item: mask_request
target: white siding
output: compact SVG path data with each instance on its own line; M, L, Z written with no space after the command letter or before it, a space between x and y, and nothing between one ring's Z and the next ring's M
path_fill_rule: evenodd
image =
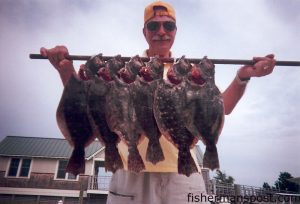
M6 157L0 157L0 171L6 171L9 163L10 158Z
M90 160L87 161L86 159L85 174L88 175L93 175L93 160L92 159Z
M57 160L55 159L38 158L34 158L33 161L31 169L31 172L46 173L56 173Z

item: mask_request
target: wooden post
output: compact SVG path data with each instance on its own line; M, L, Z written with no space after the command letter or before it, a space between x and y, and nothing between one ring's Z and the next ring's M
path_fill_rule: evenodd
M39 204L40 202L40 195L37 195L37 197L36 204Z
M80 187L79 200L79 204L83 204L83 184L81 180L80 183Z
M241 185L238 184L234 184L234 191L235 195L234 195L237 199L240 195L241 197ZM241 203L242 201L241 202L237 201L237 203Z

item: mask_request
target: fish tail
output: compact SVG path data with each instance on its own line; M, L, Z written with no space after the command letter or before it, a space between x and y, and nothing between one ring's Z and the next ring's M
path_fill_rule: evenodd
M76 176L81 173L84 173L85 171L85 151L83 146L79 146L74 148L71 156L68 163L66 168L66 172L72 173L72 174Z
M215 144L211 145L207 145L206 148L203 159L203 167L204 167L208 168L212 170L217 169L219 169L219 160L218 155L217 148Z
M129 147L128 164L128 170L138 173L144 169L145 169L145 166L143 161L140 155L136 145L130 145Z
M178 172L179 174L183 174L187 176L189 176L193 173L197 172L198 170L194 160L191 155L190 150L187 146L186 148L179 148L178 163Z
M114 145L106 145L105 150L105 170L108 171L112 171L113 173L117 171L118 169L122 169L124 168L122 160L118 150L116 146Z
M152 162L154 164L155 164L160 161L163 161L165 159L164 156L161 146L158 139L150 139L148 145L146 155L146 160Z

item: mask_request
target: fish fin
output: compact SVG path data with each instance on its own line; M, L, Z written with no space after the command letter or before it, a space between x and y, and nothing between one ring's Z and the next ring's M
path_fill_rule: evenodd
M143 161L140 155L136 145L130 145L129 147L128 164L128 170L138 173L144 169L145 169L145 166Z
M81 173L84 173L85 171L85 151L83 147L75 147L70 158L66 168L66 172L72 173L72 174L76 176Z
M115 145L109 146L111 145L106 145L105 150L105 170L108 171L112 171L114 174L118 169L122 169L124 168L123 163L118 150L116 146Z
M191 155L189 148L179 148L178 159L178 172L179 174L183 174L189 177L191 174L197 172L198 170L194 160Z
M161 146L158 139L153 139L155 140L150 139L148 145L146 155L146 160L152 162L154 165L159 162L164 160L165 159L164 156Z
M209 168L209 169L213 170L215 169L219 169L219 161L217 149L216 145L207 145L206 148L203 159L203 167Z

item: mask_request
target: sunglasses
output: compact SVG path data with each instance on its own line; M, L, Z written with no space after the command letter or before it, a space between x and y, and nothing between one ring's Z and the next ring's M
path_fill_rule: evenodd
M167 32L171 32L175 30L176 28L176 23L171 21L157 22L159 21L152 21L148 23L147 22L146 28L147 26L148 31L153 32L155 32L159 30L161 26L161 24L162 24L165 31Z

